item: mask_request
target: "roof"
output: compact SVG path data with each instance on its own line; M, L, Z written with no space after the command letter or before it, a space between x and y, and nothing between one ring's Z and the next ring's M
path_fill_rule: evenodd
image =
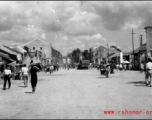
M11 46L10 48L17 52L22 53L28 52L19 46L15 45L16 46Z
M111 58L116 57L121 55L118 53L116 53L108 57ZM130 55L130 52L127 52L123 53L123 57L124 56Z
M6 47L2 45L0 45L0 50L1 50L8 53L12 55L17 55L17 54Z
M9 59L9 55L8 55L4 53L0 52L0 57L3 57Z
M109 57L114 55L116 53L109 53Z
M116 53L108 57L111 58L116 57L121 55Z
M147 26L143 29L152 28L152 26Z
M131 52L123 52L123 56L126 55L126 56L131 54L129 53Z
M147 44L146 43L144 44L140 47L138 47L138 48L134 50L134 53L138 53L140 51L145 51L146 50L146 46ZM130 53L131 55L133 52L132 50Z
M38 38L35 39L26 43L22 45L21 46L21 47L26 46L26 45L31 43L37 40L38 40L44 43L45 44L49 45L50 44Z

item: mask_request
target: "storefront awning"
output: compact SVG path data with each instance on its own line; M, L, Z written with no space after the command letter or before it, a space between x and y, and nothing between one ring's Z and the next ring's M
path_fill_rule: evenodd
M110 58L112 58L120 56L120 54L114 54L109 57Z
M13 62L16 60L10 59L9 60Z
M2 45L0 45L0 50L4 51L12 55L16 55L16 53L7 48Z
M10 63L7 65L14 66L16 65L16 61Z
M0 52L0 57L3 57L9 59L9 55L4 53Z

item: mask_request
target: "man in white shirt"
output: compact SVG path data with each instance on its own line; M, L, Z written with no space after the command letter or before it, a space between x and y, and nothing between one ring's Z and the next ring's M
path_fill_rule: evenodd
M24 86L27 87L28 79L28 73L29 71L27 67L26 68L26 64L24 64L21 71L22 71L23 78L24 82Z
M150 85L151 88L152 85L151 84L152 70L152 62L151 58L148 58L148 63L146 63L146 73L145 74L146 86ZM151 77L150 78L150 79L147 78Z
M9 86L8 87L9 90L11 86L10 75L11 75L11 71L9 67L10 66L7 66L3 73L4 75L4 81L3 90L6 90L6 82L8 81Z

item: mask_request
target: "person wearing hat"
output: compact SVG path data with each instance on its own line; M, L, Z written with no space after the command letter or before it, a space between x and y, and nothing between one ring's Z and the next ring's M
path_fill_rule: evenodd
M10 89L11 85L10 77L11 73L10 67L8 66L7 66L3 73L4 75L4 79L3 90L6 90L6 83L8 80L8 89Z

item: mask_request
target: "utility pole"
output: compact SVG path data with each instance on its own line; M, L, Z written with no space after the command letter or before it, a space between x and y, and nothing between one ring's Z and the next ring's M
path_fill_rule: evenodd
M144 35L140 35L139 39L140 43L140 47L141 49L141 47L143 43L142 44L143 40L142 42L142 36ZM142 54L141 50L139 50L139 55L140 65L141 63L141 58Z
M132 29L132 33L129 34L132 34L132 41L133 53L133 59L134 57L133 62L133 68L135 64L135 60L134 51L134 43L133 34L135 34L133 31L133 29Z

